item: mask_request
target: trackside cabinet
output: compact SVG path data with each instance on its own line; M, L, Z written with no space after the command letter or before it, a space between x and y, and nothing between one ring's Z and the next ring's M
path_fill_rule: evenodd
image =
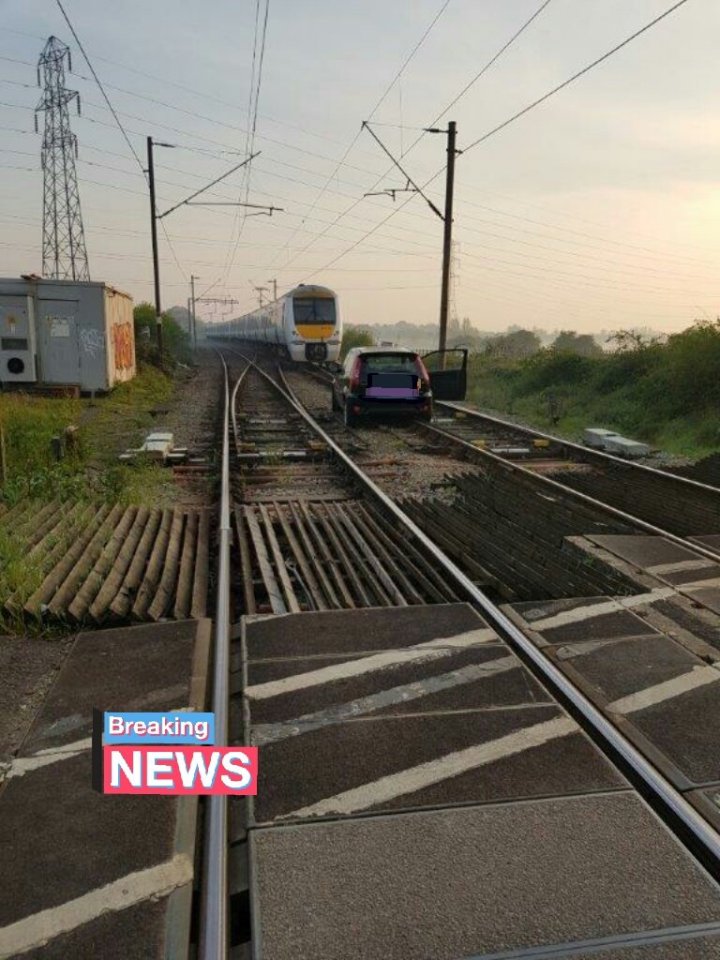
M109 391L115 384L134 378L136 370L132 298L104 283L55 280L29 276L17 279L0 279L0 386L9 387L14 384L60 385L77 387L84 393Z

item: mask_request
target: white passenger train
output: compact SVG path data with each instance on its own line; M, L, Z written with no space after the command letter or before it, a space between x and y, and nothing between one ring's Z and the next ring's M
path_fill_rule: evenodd
M211 326L208 330L209 338L261 343L273 346L293 360L318 362L338 361L342 336L342 326L337 295L331 290L322 286L301 284L276 300L244 316Z

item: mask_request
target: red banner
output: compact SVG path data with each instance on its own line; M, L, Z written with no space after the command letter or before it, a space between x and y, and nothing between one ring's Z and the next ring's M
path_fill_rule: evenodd
M223 794L236 796L257 794L258 747L251 747L168 745L140 746L126 745L103 745L103 792L107 794L154 794L167 795Z

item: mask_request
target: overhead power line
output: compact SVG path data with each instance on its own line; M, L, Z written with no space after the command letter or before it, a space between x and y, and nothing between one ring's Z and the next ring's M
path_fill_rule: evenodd
M551 0L544 0L536 10L495 54L483 66L475 75L427 126L431 127L438 123L449 111L475 84L494 64L548 6ZM409 152L422 138L427 130L423 127L423 132L405 153Z
M142 171L144 171L144 167L123 126L111 102L108 97L102 84L73 26L60 0L56 0L58 6L81 52L94 79L126 142Z
M258 116L259 99L262 82L262 77L267 34L267 28L270 0L265 0L265 6L257 71L257 77L252 115L252 120L246 140L246 153L253 154ZM247 208L249 198L252 169L251 162L247 168L244 183L244 203L246 207L243 211L241 220L237 230L237 236L234 240L231 234L230 242L232 249L226 262L223 278L226 278L234 264L240 241L248 215ZM255 44L253 54L252 76L255 74L255 64L256 42ZM256 33L255 37L257 42L257 28L259 9L259 0L256 9ZM237 222L237 217L234 222L233 233ZM250 94L252 98L252 77Z
M565 88L619 51L685 4L689 0L679 0L675 4L611 49L542 96L465 147L464 153L479 145Z
M551 0L543 0L539 7L499 49L463 89L434 119L427 127L433 127L447 112L477 81L514 43L548 5ZM305 248L287 262L286 267L326 234L328 230L324 230L308 243ZM346 216L360 203L363 198L358 198L336 217L334 223L338 222ZM389 167L370 187L370 191L374 191L393 168ZM426 127L405 152L404 157L415 147L426 134ZM391 213L387 219L405 207L412 198L410 197L403 202L399 208ZM358 131L354 143L361 131ZM373 119L371 114L369 119Z
M601 56L560 84L482 136L463 148L464 155L474 147L485 141L566 87L623 48L664 19L687 2L687 0L679 0L673 5ZM412 194L385 218L343 252L339 254L328 263L315 270L304 279L308 279L336 264L341 259L362 243L401 211L413 199ZM444 172L446 164L422 184L423 191ZM317 238L327 233L327 228Z
M444 1L432 20L378 100L368 115L368 119L372 119L374 115L387 97L440 19L449 5L450 0ZM317 195L309 211L311 212L327 190L328 186L345 162L348 156L358 140L362 131L362 127L356 133L340 159L336 164L333 170L327 177L324 184ZM285 249L291 244L298 230L297 227L288 239ZM271 266L276 262L277 257L272 260Z
M55 0L74 38L109 109L113 116L120 131L146 180L148 180L148 174L125 129L106 92L70 20L60 0ZM187 282L187 276L180 263L176 253L171 243L164 223L159 221L172 255L178 268Z

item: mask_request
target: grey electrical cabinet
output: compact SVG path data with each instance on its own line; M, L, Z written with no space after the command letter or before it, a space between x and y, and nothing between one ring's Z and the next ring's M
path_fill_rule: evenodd
M109 390L116 384L133 378L136 372L132 298L104 283L43 279L30 276L17 279L0 279L0 385L38 384L76 386L83 392L101 392Z

